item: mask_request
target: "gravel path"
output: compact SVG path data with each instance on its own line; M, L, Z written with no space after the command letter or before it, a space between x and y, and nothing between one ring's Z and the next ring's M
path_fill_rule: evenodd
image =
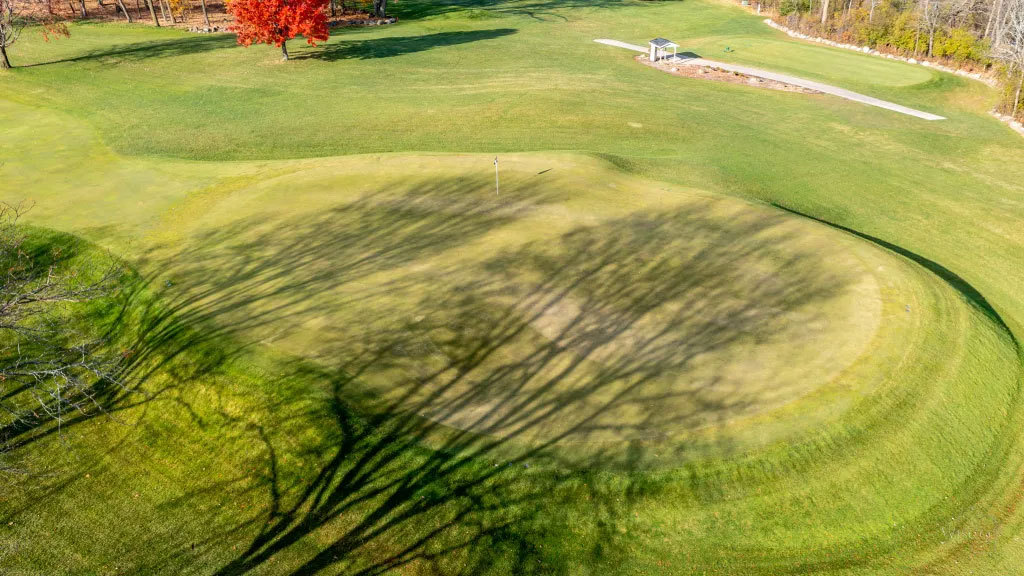
M755 68L709 60L702 58L689 58L682 56L677 56L676 60L680 65L703 66L716 67L723 70L771 80L805 88L836 96L853 101L878 107L927 120L944 120L944 117L914 109L833 86L797 77ZM644 53L649 52L645 47L607 39L596 39L598 43L624 48Z

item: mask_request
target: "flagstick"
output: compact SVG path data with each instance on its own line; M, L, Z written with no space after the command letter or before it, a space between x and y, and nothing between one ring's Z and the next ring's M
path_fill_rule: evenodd
M495 171L496 191L496 195L499 195L500 189L499 181L498 166L498 159L496 156L494 160Z

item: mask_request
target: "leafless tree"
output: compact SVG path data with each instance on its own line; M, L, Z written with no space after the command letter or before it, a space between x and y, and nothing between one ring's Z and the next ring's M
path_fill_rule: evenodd
M1024 87L1024 0L1007 0L1006 17L1003 23L1002 32L998 42L993 51L993 55L1006 64L1011 78L1016 70L1018 78L1011 109L1011 115L1016 115L1021 103L1021 94Z
M130 24L133 20L122 0L114 0L114 5L115 12L116 14L119 10ZM98 4L102 7L104 5L103 0L99 0Z
M997 42L1002 33L1001 22L1003 18L1003 8L1004 0L994 0L988 8L988 16L983 37Z
M158 17L153 4L153 0L145 0L146 5L151 16L151 18L155 26L160 27L160 21Z
M201 0L201 5L202 13L205 25L207 29L211 29L211 24L209 19L207 7L206 0ZM333 0L332 1L332 10L333 8Z
M5 69L12 68L8 55L7 49L17 41L28 21L29 14L34 18L34 23L39 24L45 36L66 36L68 32L66 25L62 19L52 11L50 6L37 0L0 0L0 68Z
M111 296L122 273L115 265L99 274L82 273L67 263L68 257L60 248L46 247L30 242L18 219L24 211L23 207L0 204L0 367L0 428L4 433L0 447L0 454L7 452L9 438L25 431L52 425L59 437L66 419L73 415L88 415L104 412L104 406L98 395L112 387L125 388L122 370L124 355L109 351L103 338L89 335L87 330L76 328L76 310L86 303ZM0 471L15 469L10 465L0 461Z
M984 6L984 0L951 0L946 8L944 20L944 23L951 28L962 27L966 28L971 25L973 16Z
M928 36L927 55L930 58L933 54L935 33L944 25L948 11L948 7L938 0L925 0L921 5L920 25L923 26ZM918 50L915 45L915 52Z

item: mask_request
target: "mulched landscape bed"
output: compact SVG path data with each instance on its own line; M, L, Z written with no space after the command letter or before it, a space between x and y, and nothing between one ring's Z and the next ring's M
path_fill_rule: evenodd
M669 73L678 76L716 81L751 86L768 89L807 94L820 94L821 92L815 90L777 81L725 70L712 66L704 66L669 60L660 60L652 63L646 55L636 56L637 61L649 66Z

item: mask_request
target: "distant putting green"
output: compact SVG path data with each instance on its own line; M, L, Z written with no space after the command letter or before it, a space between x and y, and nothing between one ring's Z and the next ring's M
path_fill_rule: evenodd
M1 75L0 200L35 200L27 222L76 236L83 263L120 258L135 271L124 292L92 319L129 359L138 393L110 396L112 418L75 418L64 425L68 449L49 428L11 433L15 456L47 474L18 480L0 496L0 572L194 574L1000 574L1017 572L1024 559L1020 494L1024 456L1021 348L1024 310L1024 141L986 114L992 91L960 77L787 39L735 6L714 2L403 2L397 26L337 31L324 48L291 47L298 59L281 65L273 49L235 47L232 37L123 25L76 24L70 39L46 44L26 35L11 59L26 66ZM627 53L591 42L600 36L638 42L667 35L700 55L797 74L949 117L935 124L836 99L671 77L635 63Z

